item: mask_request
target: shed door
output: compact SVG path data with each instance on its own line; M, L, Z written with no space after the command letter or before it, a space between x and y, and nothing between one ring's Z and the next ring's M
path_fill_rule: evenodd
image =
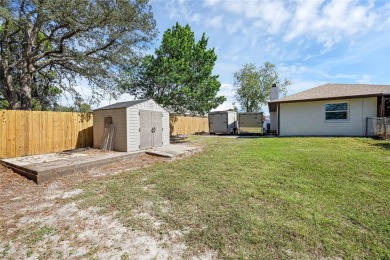
M152 112L152 118L153 136L153 147L162 146L162 113L160 112Z
M140 149L147 149L152 147L152 126L151 111L140 110L140 114L139 112L140 118Z
M162 112L149 111L145 110L140 110L140 149L146 149L158 146L162 146Z
M215 113L217 114L213 114L211 122L210 122L213 134L214 133L224 133L228 131L228 117L227 113Z

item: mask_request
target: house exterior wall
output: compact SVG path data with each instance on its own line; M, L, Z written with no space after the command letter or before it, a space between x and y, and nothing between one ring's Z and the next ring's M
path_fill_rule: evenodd
M366 132L366 117L375 117L377 114L377 97L368 97L364 98L344 99L302 102L288 103L280 103L280 136L365 136ZM348 120L325 120L325 104L329 104L332 103L348 103Z
M272 111L274 112L270 112L270 128L271 132L279 130L278 129L278 112L276 111Z
M127 121L126 119L127 125L127 152L139 150L140 140L140 134L139 130L140 126L139 110L150 110L155 111L162 112L163 117L162 118L162 126L163 130L162 133L162 137L163 145L168 145L170 142L169 113L165 109L152 100L149 100L127 108Z
M127 144L126 113L126 108L121 108L118 109L97 110L93 112L93 146L96 148L100 148L102 139L104 132L104 121L105 117L111 117L114 125L114 145L113 149L116 151L127 151Z

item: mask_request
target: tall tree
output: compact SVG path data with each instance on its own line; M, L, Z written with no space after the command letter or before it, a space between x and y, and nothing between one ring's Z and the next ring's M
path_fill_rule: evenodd
M195 41L195 37L189 25L183 26L177 24L163 33L161 46L155 50L155 55L147 55L143 60L139 71L133 77L127 86L130 93L140 98L153 98L156 102L177 112L187 112L195 114L204 114L216 107L225 101L225 97L217 95L221 85L217 75L212 75L213 68L217 59L214 49L207 49L208 39L204 33L198 42Z
M44 72L43 70L33 74L31 85L31 98L32 105L31 110L37 110L42 111L51 110L58 105L59 98L63 92L59 86L57 74L55 71L45 70ZM9 102L10 100L4 97L4 91L7 89L2 88L0 92L0 100L4 100L0 106L1 109L13 109ZM14 82L16 95L14 98L17 103L20 101L20 83L16 78ZM1 73L0 74L0 81L3 80Z
M281 79L276 69L275 65L269 62L265 62L261 67L257 68L255 64L252 63L248 64L244 64L242 68L234 73L234 87L236 96L235 96L242 109L248 112L257 112L261 110L261 106L266 105L270 98L270 94L273 84L277 85L281 94L286 94L286 87L292 83L288 78Z
M95 92L102 88L106 91L114 92L118 89L119 83L118 77L123 66L139 57L140 51L144 49L147 43L156 36L155 23L148 0L123 0L119 1L109 0L100 1L54 0L37 1L33 0L0 0L0 89L2 94L7 100L11 108L32 109L32 84L34 75L39 72L48 70L55 71L60 83L59 86L66 90L73 90L77 77L87 78L91 87Z

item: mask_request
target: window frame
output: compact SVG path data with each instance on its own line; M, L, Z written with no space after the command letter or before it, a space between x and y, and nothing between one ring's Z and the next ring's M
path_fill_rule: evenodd
M350 119L350 106L349 102L334 102L330 103L325 103L324 106L324 118L325 122L342 122L349 121ZM327 119L327 113L335 113L338 112L346 112L347 118L339 119ZM347 109L345 110L341 110L327 111L326 109L327 105L335 105L337 104L345 104L347 105Z

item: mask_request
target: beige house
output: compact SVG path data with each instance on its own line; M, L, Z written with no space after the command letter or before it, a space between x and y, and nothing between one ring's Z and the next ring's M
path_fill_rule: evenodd
M170 141L169 128L169 113L162 107L154 101L144 99L146 100L140 100L121 102L93 110L93 142L95 148L101 148L107 133L111 128L112 134L112 150L119 151L128 152L147 149L165 145L169 145Z
M367 118L380 117L390 117L390 85L343 84L325 84L293 95L278 99L271 100L269 103L269 108L271 120L271 130L276 131L279 136L366 136L367 126ZM277 92L277 87L274 86L273 93Z

